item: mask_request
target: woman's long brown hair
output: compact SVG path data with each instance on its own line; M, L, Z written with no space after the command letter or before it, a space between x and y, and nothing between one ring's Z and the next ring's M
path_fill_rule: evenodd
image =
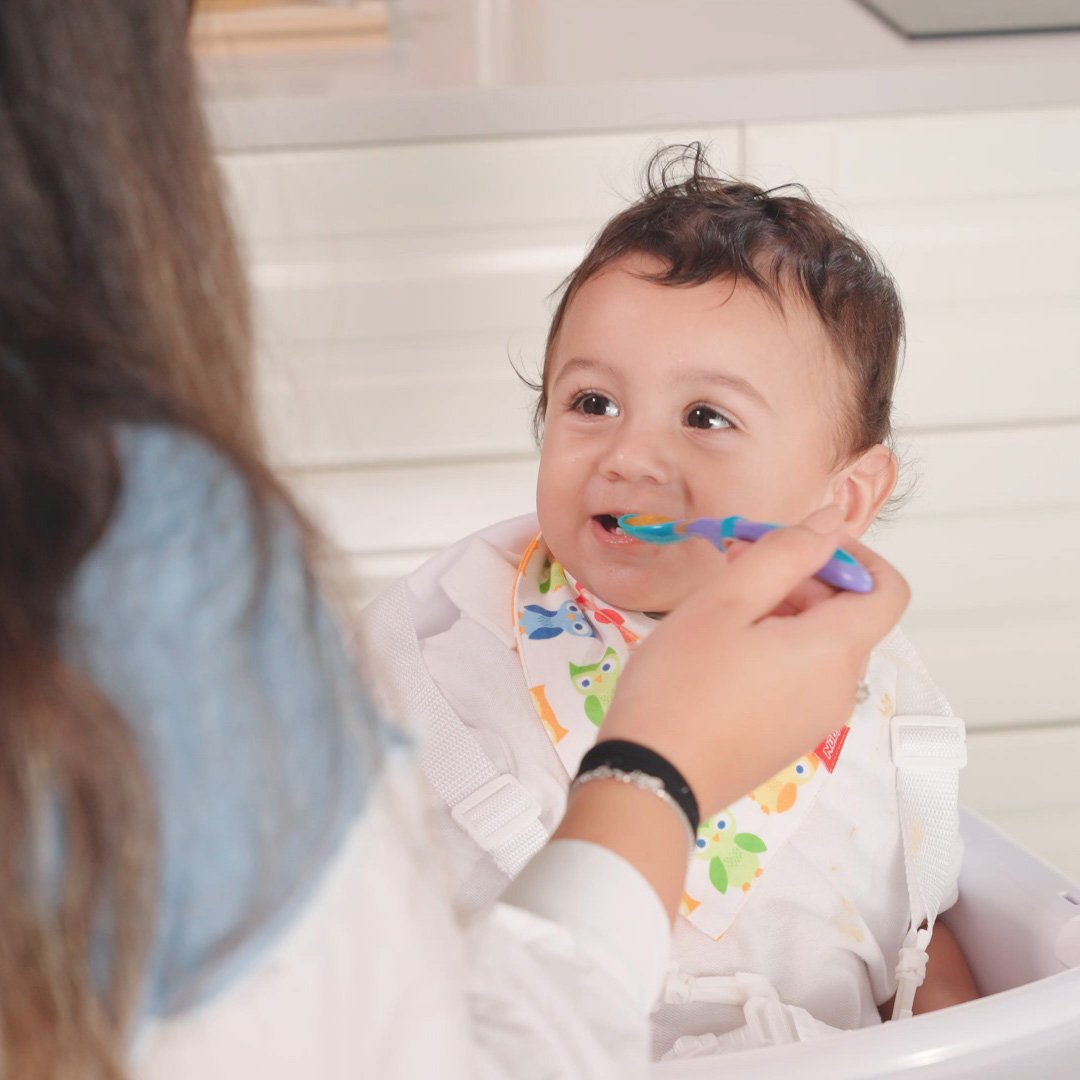
M0 3L0 524L0 1068L4 1077L121 1076L125 1044L152 926L156 832L146 774L127 723L98 690L65 665L59 649L65 599L79 565L109 526L121 480L113 437L118 421L138 420L182 425L213 443L247 478L256 508L281 494L261 458L252 406L251 335L246 290L200 113L186 40L188 0L18 0ZM108 911L109 974L105 985L91 975L91 950L101 950L101 912ZM62 823L64 858L41 874L42 841Z

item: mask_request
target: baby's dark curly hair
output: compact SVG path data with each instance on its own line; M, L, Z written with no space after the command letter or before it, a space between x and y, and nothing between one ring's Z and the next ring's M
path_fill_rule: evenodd
M748 283L780 309L795 296L806 301L820 319L847 376L848 392L842 395L837 454L843 459L891 439L892 398L904 339L904 315L894 282L878 258L798 184L766 190L747 182L718 176L711 168L700 142L685 146L668 146L655 153L646 171L644 196L608 222L581 262L561 285L561 296L549 330L534 422L538 438L542 430L551 358L566 311L583 284L622 257L635 253L655 256L664 266L650 279L667 286L697 285L717 279Z

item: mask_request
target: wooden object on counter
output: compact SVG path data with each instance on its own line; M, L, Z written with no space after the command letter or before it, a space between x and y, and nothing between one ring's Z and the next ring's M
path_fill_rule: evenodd
M201 55L262 53L384 45L388 42L389 0L353 0L349 3L335 3L324 0L198 0L192 22L192 42L195 52Z

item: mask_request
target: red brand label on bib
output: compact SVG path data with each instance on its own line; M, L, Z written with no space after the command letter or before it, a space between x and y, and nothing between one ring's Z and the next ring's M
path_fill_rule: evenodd
M816 755L831 775L838 761L845 741L850 730L849 726L845 724L827 737L815 750Z

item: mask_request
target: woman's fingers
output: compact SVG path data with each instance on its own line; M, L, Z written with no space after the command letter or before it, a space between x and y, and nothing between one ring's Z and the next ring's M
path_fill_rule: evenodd
M772 615L781 616L787 616L799 614L835 596L837 590L815 579L809 579L794 588L782 602L773 610Z
M827 623L836 628L842 625L846 634L853 630L859 637L858 645L869 648L876 644L898 621L910 598L910 590L905 580L889 563L863 544L840 533L835 546L841 546L859 559L874 579L874 589L868 594L856 594L838 591L810 576L798 581L767 614L782 616L801 614L827 601L830 605L817 616L824 631ZM773 533L754 544L736 541L729 546L727 556L729 563L742 562L755 550L779 534ZM792 542L788 541L783 561L778 564L775 580L778 586L786 571L797 572L798 561ZM831 524L829 517L820 511L795 529L804 529L820 523ZM803 535L807 555L815 549L815 542ZM831 553L831 549L820 564L814 566L810 573L816 573ZM789 529L779 530L780 534L793 532ZM760 554L754 559L765 562ZM728 575L727 586L732 586Z
M769 533L730 560L730 567L718 580L716 587L719 596L713 596L751 623L769 615L793 593L805 584L828 561L834 550L847 539L839 528L833 527L822 533L815 526L832 524L833 516L819 513L805 522Z
M814 604L800 613L799 617L818 626L820 632L867 651L875 646L898 622L910 599L910 589L906 581L892 565L861 543L849 539L844 542L845 548L869 571L875 583L871 592L864 594L841 591L824 602Z
M815 578L809 578L797 584L771 613L779 616L796 614L834 596L837 590ZM747 541L732 541L727 550L728 561L732 562L741 557L752 545Z

